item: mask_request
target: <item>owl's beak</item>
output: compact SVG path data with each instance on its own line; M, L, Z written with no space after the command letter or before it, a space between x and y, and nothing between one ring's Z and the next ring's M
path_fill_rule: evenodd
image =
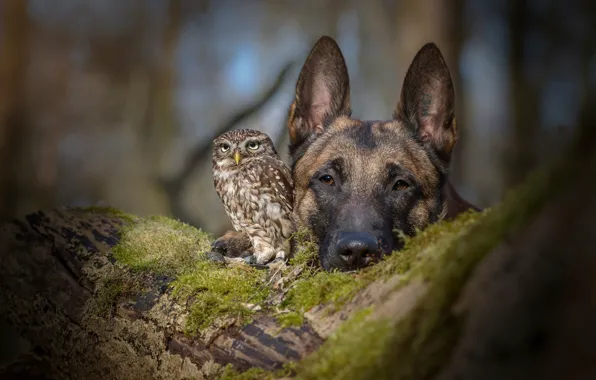
M237 150L234 154L234 158L236 163L236 165L238 165L241 159L240 153Z

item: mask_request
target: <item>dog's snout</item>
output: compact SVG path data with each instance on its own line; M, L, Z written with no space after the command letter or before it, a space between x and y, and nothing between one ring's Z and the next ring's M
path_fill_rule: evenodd
M369 233L355 232L344 232L339 234L337 244L337 252L344 260L348 261L349 265L358 267L367 265L378 257L379 251L379 245L377 239Z

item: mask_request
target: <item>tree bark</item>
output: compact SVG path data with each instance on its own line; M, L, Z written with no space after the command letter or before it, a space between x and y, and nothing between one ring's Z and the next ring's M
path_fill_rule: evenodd
M142 280L145 291L118 302L113 313L102 318L92 312L94 302L99 296L96 291L97 282L106 276L125 269L115 263L110 251L118 242L118 231L124 223L122 219L71 209L29 214L24 220L6 224L0 232L1 274L0 310L34 347L38 358L51 368L52 378L93 379L162 379L203 378L208 376L212 362L224 365L230 363L240 370L255 366L268 369L276 369L289 360L298 360L320 345L322 338L307 324L301 327L280 329L273 317L258 314L252 323L244 327L237 327L232 320L229 326L212 332L202 339L188 339L182 331L183 321L188 313L188 306L173 300L166 285L172 280L162 276L146 275Z

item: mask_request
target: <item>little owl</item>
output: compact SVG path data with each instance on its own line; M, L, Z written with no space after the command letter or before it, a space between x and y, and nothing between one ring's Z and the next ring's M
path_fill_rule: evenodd
M215 188L236 231L246 233L250 239L254 253L254 260L258 264L264 264L274 259L285 259L290 253L289 237L293 232L292 212L293 196L293 184L290 172L278 155L270 138L265 134L255 130L242 129L227 132L215 139L213 143L213 177Z

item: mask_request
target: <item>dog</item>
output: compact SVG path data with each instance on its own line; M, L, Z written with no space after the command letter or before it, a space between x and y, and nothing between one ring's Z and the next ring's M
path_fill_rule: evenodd
M445 219L451 219L469 209L480 210L461 198L449 181L448 170L453 148L457 139L457 127L454 112L454 92L449 70L439 49L434 43L428 43L421 48L413 59L404 80L400 98L396 105L392 119L381 121L358 120L351 117L349 77L345 61L338 45L331 37L323 36L314 45L303 66L296 85L295 98L290 108L288 122L292 168L295 190L294 212L298 226L304 226L313 234L319 245L319 258L324 269L352 270L379 261L381 257L401 247L398 230L410 236L432 223Z
M413 59L404 80L399 101L390 120L360 120L351 117L349 77L344 57L336 41L328 36L322 36L315 44L303 65L296 84L295 97L290 107L287 124L290 140L291 171L294 183L294 217L298 228L306 228L318 243L320 264L326 270L350 271L376 263L383 257L402 247L400 232L409 236L440 220L452 219L465 210L481 210L462 198L449 181L449 167L452 151L457 139L457 126L454 111L454 90L449 70L440 50L434 43L428 43L421 48ZM220 240L214 244L220 248L227 245Z

